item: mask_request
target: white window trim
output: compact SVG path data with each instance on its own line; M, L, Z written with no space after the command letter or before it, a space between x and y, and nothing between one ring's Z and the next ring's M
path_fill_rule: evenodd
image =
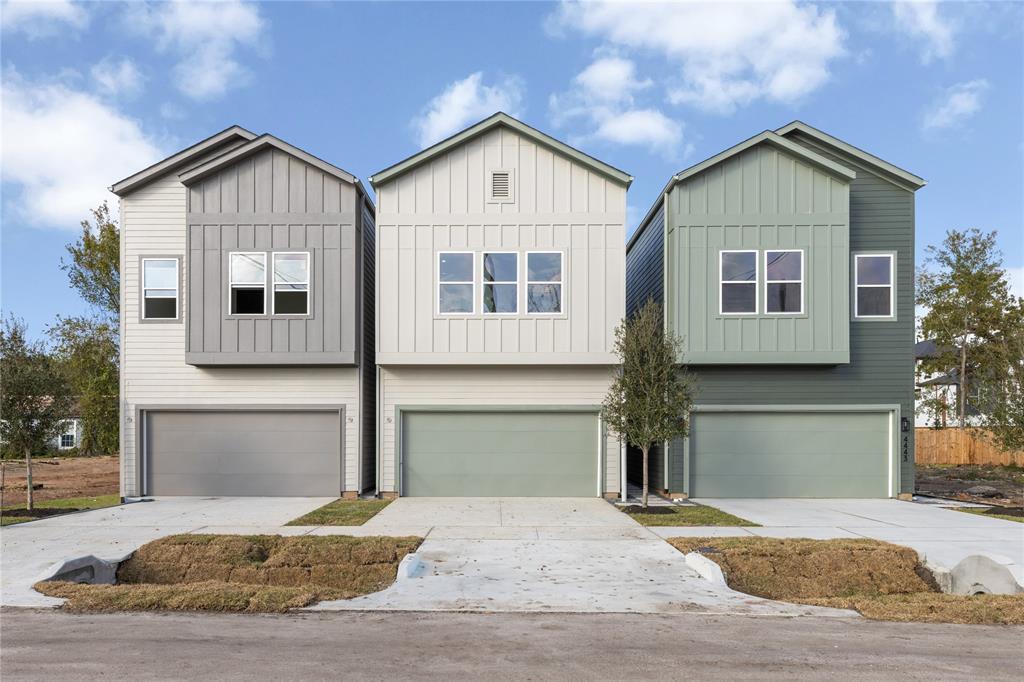
M67 450L75 448L77 445L77 420L70 420L66 422L66 427L58 436L58 449L63 450ZM63 438L66 436L71 436L73 440L72 445L66 447L63 443Z
M435 311L438 316L447 317L469 317L475 314L476 297L477 261L475 252L460 250L440 250L435 253ZM440 296L441 286L446 284L451 285L459 284L463 285L467 284L471 286L471 310L467 312L450 312L442 311L440 307ZM472 279L468 281L450 281L442 282L440 276L440 261L442 256L447 254L456 255L464 254L470 256L472 271Z
M531 250L525 252L524 271L524 278L526 283L524 289L524 313L529 316L548 317L558 317L566 314L566 287L565 252L552 250ZM540 285L557 284L561 286L560 310L556 312L530 312L528 302L530 284ZM529 258L531 254L558 254L560 258L560 276L558 281L530 281L529 276Z
M141 319L146 320L164 320L168 321L180 319L181 314L180 305L180 264L178 258L162 257L143 257L141 277L142 281L142 302ZM170 298L166 296L157 296L147 297L146 292L150 290L167 290L166 288L160 287L146 287L146 262L170 261L174 263L174 286L175 314L173 318L157 317L147 317L145 311L146 307L145 302L147 298Z
M268 314L267 297L267 281L268 277L267 260L267 252L253 251L231 251L228 255L228 274L227 309L229 317L266 317ZM235 286L250 287L261 286L263 290L263 313L259 314L253 313L233 313L231 305L231 294ZM236 282L233 278L233 268L232 263L234 255L242 255L261 256L263 259L264 277L262 282Z
M480 270L481 292L480 305L481 315L488 317L508 317L520 315L522 289L520 285L521 273L523 262L518 251L482 250L480 254ZM516 294L515 298L516 310L511 312L491 312L486 310L484 300L486 289L489 284L504 285L514 284L516 288ZM484 276L484 261L487 255L501 255L510 254L516 256L516 279L512 281L507 280L485 281Z
M272 289L271 294L272 314L276 316L287 317L296 317L309 316L311 307L311 262L310 253L305 251L276 251L271 253L271 283ZM305 312L299 313L278 313L276 310L276 299L274 295L278 284L286 284L290 285L299 284L304 284L306 287L306 308ZM275 259L280 255L301 255L305 257L306 263L306 278L304 282L278 282L276 278Z
M870 320L891 320L896 318L895 299L895 254L890 252L862 252L854 254L853 268L854 282L854 318ZM886 315L862 315L859 311L859 304L858 289L863 288L884 288L889 287L890 314ZM858 259L868 257L884 257L889 259L889 284L863 284L859 283Z
M747 316L758 315L760 299L759 293L761 276L760 269L760 255L758 249L725 249L719 251L718 285L719 315L726 316ZM755 292L755 310L748 312L727 312L723 311L724 303L724 298L722 294L724 284L738 284L753 285ZM744 280L723 280L723 255L727 253L753 253L755 257L755 277L754 281Z
M516 194L515 187L515 174L513 169L500 168L488 169L486 176L487 187L486 187L487 203L494 203L499 204L510 203L514 203ZM493 197L493 177L495 173L507 173L509 178L509 197Z
M806 255L804 249L784 248L773 248L764 250L764 314L775 316L798 315L803 315L805 310L805 299L806 295L805 272ZM795 283L800 284L800 307L799 311L772 312L768 310L768 300L767 293L769 284L786 284L789 283ZM801 254L800 263L800 280L777 280L769 279L768 268L768 252L797 252Z

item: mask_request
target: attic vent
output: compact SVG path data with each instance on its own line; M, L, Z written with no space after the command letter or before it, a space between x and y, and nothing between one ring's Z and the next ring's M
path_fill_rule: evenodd
M490 178L490 198L494 201L512 201L512 186L511 171L503 170L491 171Z

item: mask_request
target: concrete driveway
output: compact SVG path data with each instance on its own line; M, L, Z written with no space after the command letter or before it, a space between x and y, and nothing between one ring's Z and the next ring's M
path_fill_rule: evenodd
M870 538L911 547L933 564L950 569L969 555L986 554L999 559L1014 575L1018 583L1024 584L1024 524L961 512L935 505L880 499L701 499L695 501L715 507L763 526L759 528L653 528L662 537L717 535L749 535L770 537L835 538Z
M174 497L61 516L5 527L0 532L0 572L2 576L0 603L6 606L57 606L63 601L43 596L30 588L56 561L91 554L110 560L119 559L149 541L172 534L191 532L227 533L265 533L309 532L310 528L279 528L285 523L325 504L335 498L220 498Z

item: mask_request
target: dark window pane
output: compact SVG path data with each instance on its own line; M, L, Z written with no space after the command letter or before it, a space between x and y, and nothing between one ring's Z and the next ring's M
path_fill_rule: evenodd
M860 316L891 316L890 287L858 287L857 292L857 314Z
M308 292L296 290L279 290L274 292L274 314L307 314L307 304Z
M533 313L561 313L561 284L532 284L528 286L528 312Z
M721 272L723 281L756 281L756 252L724 252L721 254L722 262L722 270Z
M517 310L517 285L513 284L486 284L484 287L484 312L495 313L515 313Z
M528 255L528 280L533 281L544 282L561 281L562 276L561 269L561 254L557 253L533 253Z
M144 303L144 318L149 319L176 319L176 298L145 298Z
M483 262L484 264L484 281L495 281L514 282L518 280L517 269L517 254L504 253L506 254L484 254Z
M890 258L887 256L858 256L856 259L857 271L857 284L874 284L887 285L891 284Z
M440 281L445 282L472 282L473 278L473 255L468 253L439 253L440 269Z
M231 314L246 315L260 315L264 314L264 289L261 287L233 287L231 290Z
M727 313L752 313L756 312L756 285L752 283L750 284L722 284L722 312Z
M802 253L798 251L766 251L766 280L801 280L801 267Z
M442 284L440 287L440 299L439 310L443 313L471 313L473 310L473 304L472 300L473 292L473 286L470 284Z
M802 313L801 284L793 283L767 283L766 288L766 308L768 313Z

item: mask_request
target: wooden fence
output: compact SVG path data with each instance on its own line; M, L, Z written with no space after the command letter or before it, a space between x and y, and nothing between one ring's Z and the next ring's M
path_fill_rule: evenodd
M956 428L915 428L915 461L920 464L943 464L947 465L964 464L1008 465L1024 466L1024 451L1007 452L1001 450L979 434L975 434L972 430Z

